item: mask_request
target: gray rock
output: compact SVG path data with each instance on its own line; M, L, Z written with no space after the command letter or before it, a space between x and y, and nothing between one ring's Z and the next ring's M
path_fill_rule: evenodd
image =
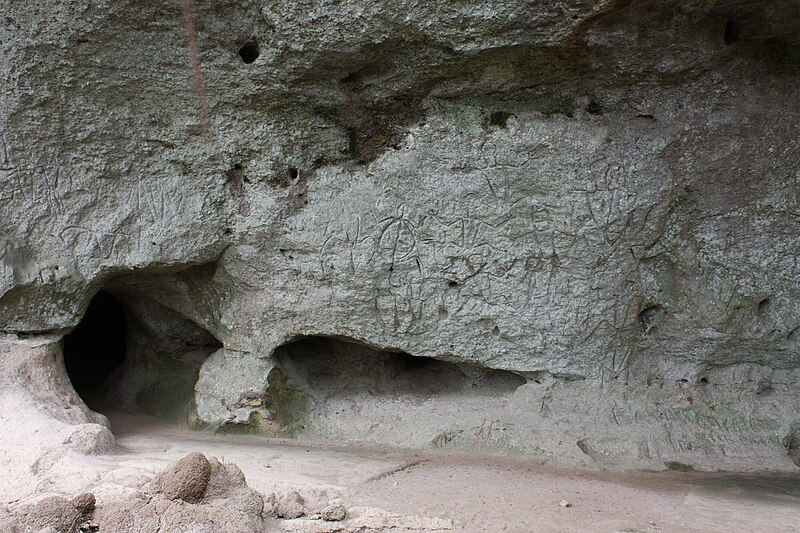
M58 532L67 533L71 533L75 530L82 515L82 512L66 499L52 495L41 500L25 513L23 520L26 525L35 531L45 528L51 528Z
M324 505L319 511L319 515L322 520L329 521L340 521L345 519L347 513L346 508L340 501L334 500Z
M277 495L275 506L275 512L278 517L288 519L293 519L298 518L306 514L305 502L302 496L296 491L291 491Z
M421 446L486 447L582 466L611 453L615 464L661 467L658 456L706 468L781 467L785 452L773 436L800 411L800 303L796 259L800 252L800 153L796 148L800 20L794 0L701 2L498 1L489 3L419 2L196 2L204 86L190 83L180 14L162 4L112 0L99 13L91 1L30 3L0 1L0 285L1 359L8 369L0 393L38 424L60 430L32 432L14 423L0 428L11 439L102 454L114 445L103 419L82 406L60 365L59 340L78 324L94 294L103 288L124 304L129 321L126 362L110 379L106 401L125 409L179 419L186 416L209 428L240 426L279 434ZM293 351L292 342L316 339L318 350ZM587 437L595 446L588 455L572 444ZM71 423L90 426L68 434Z

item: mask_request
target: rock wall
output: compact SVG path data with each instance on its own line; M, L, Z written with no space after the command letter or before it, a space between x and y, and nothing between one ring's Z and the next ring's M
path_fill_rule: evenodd
M322 401L303 430L314 436L420 445L471 445L531 454L571 464L665 464L680 460L704 467L791 468L782 443L800 408L800 209L800 106L800 6L794 1L514 1L482 2L237 1L197 2L189 14L196 31L201 81L191 79L191 33L177 1L36 2L33 6L5 0L0 38L0 327L8 336L60 338L78 324L93 295L101 288L120 299L136 322L137 361L184 357L157 341L193 323L224 346L199 367L193 420L202 426L244 423L271 430L282 423L275 386L276 349L304 337L341 339L387 353L400 352L472 368L512 372L527 382L485 413L468 410L442 421L422 409L407 430L393 423L408 410L374 414L352 407L341 414L355 423L328 424ZM139 368L121 396L132 398L148 381ZM309 392L296 373L280 390ZM507 435L483 438L489 422ZM448 406L471 394L468 386Z

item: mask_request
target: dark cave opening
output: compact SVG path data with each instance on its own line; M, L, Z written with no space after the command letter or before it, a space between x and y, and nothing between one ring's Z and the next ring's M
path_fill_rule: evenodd
M200 368L207 358L222 345L210 332L170 306L176 305L164 293L137 287L134 291L118 281L111 293L104 289L94 296L78 326L64 338L63 355L66 372L76 392L90 409L107 415L126 414L158 418L164 421L184 423L191 418L194 408L194 387L197 382Z
M91 301L79 325L64 338L63 354L66 371L76 391L90 408L95 409L102 385L115 370L123 365L127 350L127 325L125 312L121 303L109 293L100 290Z

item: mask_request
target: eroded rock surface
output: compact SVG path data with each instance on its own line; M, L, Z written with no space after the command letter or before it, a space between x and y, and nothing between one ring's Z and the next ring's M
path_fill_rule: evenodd
M25 368L0 395L4 413L16 410L19 396L35 399L21 408L43 423L84 424L99 446L71 434L64 439L89 452L109 448L109 433L74 395L61 367L51 361L21 365L28 355L59 357L59 339L77 325L100 288L122 302L129 323L126 361L97 393L122 408L191 418L203 427L244 426L277 434L509 451L572 464L650 466L676 461L704 468L793 468L782 443L800 407L800 301L797 260L800 249L800 150L796 136L800 113L800 8L795 1L755 2L602 1L457 3L447 2L212 2L193 6L203 87L189 77L186 29L178 1L37 2L35 6L5 0L0 37L0 325L5 334L0 354ZM316 374L280 351L306 337L352 342L379 354L402 353L475 370L458 389L418 388L412 397L369 393L376 380L353 367ZM341 373L365 400L363 405L329 393ZM475 387L494 370L520 380L514 389ZM1 422L14 444L30 436L14 416ZM388 380L411 381L421 373L413 366L388 373Z

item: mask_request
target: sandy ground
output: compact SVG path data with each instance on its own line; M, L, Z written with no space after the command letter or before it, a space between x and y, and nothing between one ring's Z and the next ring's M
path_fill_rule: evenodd
M220 435L198 432L130 416L115 416L111 423L119 444L115 454L58 462L43 480L38 491L78 492L90 487L102 502L133 490L147 476L193 450L239 465L253 488L263 493L294 489L320 499L341 498L349 508L378 508L401 516L443 519L418 523L429 530L541 532L745 532L800 532L800 475L655 472L631 473L557 470L517 460L381 448L347 447L324 447L247 435ZM303 530L297 523L277 526L287 530ZM569 508L561 505L562 499L570 503Z

